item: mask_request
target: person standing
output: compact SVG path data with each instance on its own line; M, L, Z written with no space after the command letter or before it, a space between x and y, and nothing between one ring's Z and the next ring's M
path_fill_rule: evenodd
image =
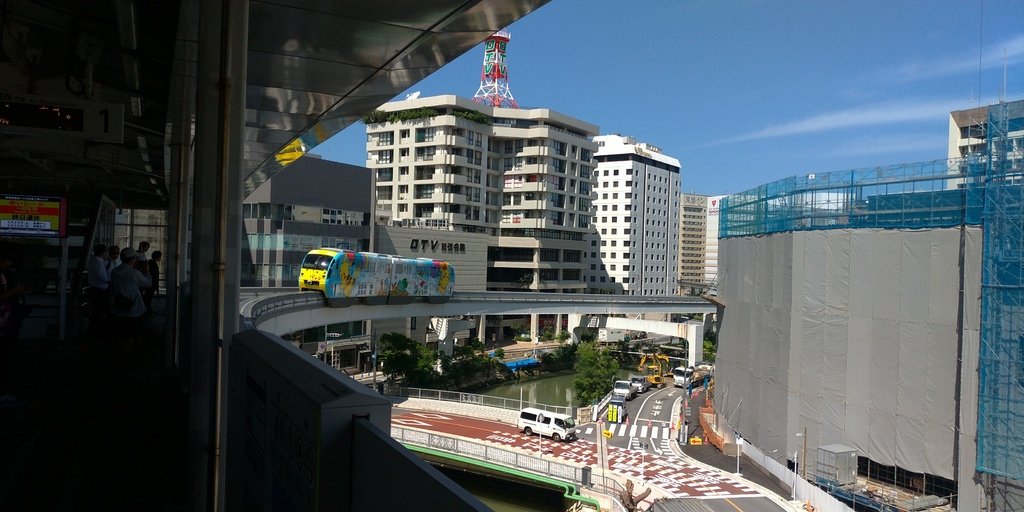
M147 241L141 241L136 251L137 255L137 259L142 262L147 262L147 254L150 248L150 243Z
M142 327L142 321L146 308L142 298L141 289L150 287L152 283L148 275L148 265L143 265L138 262L135 251L129 247L120 252L121 264L111 272L110 287L113 300L111 315L115 329L115 358L125 359L131 354Z
M108 249L108 259L107 266L108 274L112 272L114 268L120 265L120 248L116 245L111 245Z
M89 333L95 339L103 331L102 327L109 312L110 292L109 288L110 282L109 262L107 258L107 248L104 244L100 243L95 245L86 267L86 274L90 307Z
M159 263L162 257L162 251L154 251L146 264L149 270L149 276L152 284L153 285L143 291L143 299L148 312L152 312L152 300L154 295L158 292L159 286L159 278L160 274Z

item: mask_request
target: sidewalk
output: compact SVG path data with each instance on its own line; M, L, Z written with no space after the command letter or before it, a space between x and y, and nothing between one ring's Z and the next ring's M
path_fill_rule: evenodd
M755 488L787 510L804 511L801 503L788 500L789 490L782 486L774 476L763 471L752 461L744 457L740 457L740 475L736 474L736 458L724 454L711 444L695 445L683 444L673 441L669 445L675 455L686 459L693 464L704 467L717 469L729 474L733 478ZM699 431L700 427L696 420L703 398L689 400L691 409L687 418L690 422L690 432ZM684 399L680 398L673 403L671 412L674 419L679 417Z

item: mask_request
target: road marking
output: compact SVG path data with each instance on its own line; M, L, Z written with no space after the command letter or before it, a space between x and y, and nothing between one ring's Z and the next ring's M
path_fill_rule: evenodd
M743 512L743 510L730 500L731 499L725 498L725 501L735 508L738 512Z
M641 429L639 437L643 438L647 437L648 426L642 426Z
M398 423L402 425L430 427L434 425L428 423L418 420L414 419L398 418L393 418L391 423Z
M626 425L621 423L617 434L619 436L623 436L625 432L626 428ZM635 424L634 427L635 429Z
M658 436L659 428L661 427L654 426L652 427L651 428L650 437L653 438L657 438Z
M414 412L409 415L411 415L429 419L450 420L453 418L435 413L428 413Z

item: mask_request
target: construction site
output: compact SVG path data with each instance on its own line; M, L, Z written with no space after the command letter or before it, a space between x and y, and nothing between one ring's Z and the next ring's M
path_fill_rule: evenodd
M962 158L800 176L769 183L730 197L722 201L718 300L725 305L719 340L714 400L721 431L731 431L780 464L799 469L807 480L844 501L870 510L1024 510L1024 165L1024 100L964 111L980 117L957 134L969 150Z

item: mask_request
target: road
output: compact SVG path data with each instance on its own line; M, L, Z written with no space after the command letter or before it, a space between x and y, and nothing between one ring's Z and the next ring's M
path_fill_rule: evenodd
M698 421L699 408L704 402L703 389L698 389L694 398L686 401L686 389L673 387L672 380L667 378L666 387L659 389L654 388L626 403L630 424L608 427L614 434L610 444L614 446L630 448L658 455L669 453L668 443L677 441L669 438L668 426L675 419L671 417L674 402L683 401L676 410L682 411L685 404L691 409L685 417L689 422L688 430L691 435L703 436ZM685 444L681 446L686 456L729 473L736 472L736 458L725 455L712 445L693 445ZM743 477L783 497L789 496L788 487L784 488L774 477L759 470L752 462L744 458L740 462L740 469ZM723 509L736 512L731 505ZM583 431L594 427L584 424ZM778 510L773 502L771 510Z
M664 445L659 447L660 454L612 446L608 448L609 468L638 482L647 481L657 486L670 496L700 498L715 510L734 512L778 512L780 506L743 482L735 480L727 473L693 464L675 455L667 448L667 439ZM401 409L395 409L391 423L400 426L427 430L481 440L538 454L543 457L553 457L572 463L594 467L598 466L595 440L598 433L590 424L589 440L584 432L581 439L571 442L559 442L536 436L527 436L512 425L452 414Z

